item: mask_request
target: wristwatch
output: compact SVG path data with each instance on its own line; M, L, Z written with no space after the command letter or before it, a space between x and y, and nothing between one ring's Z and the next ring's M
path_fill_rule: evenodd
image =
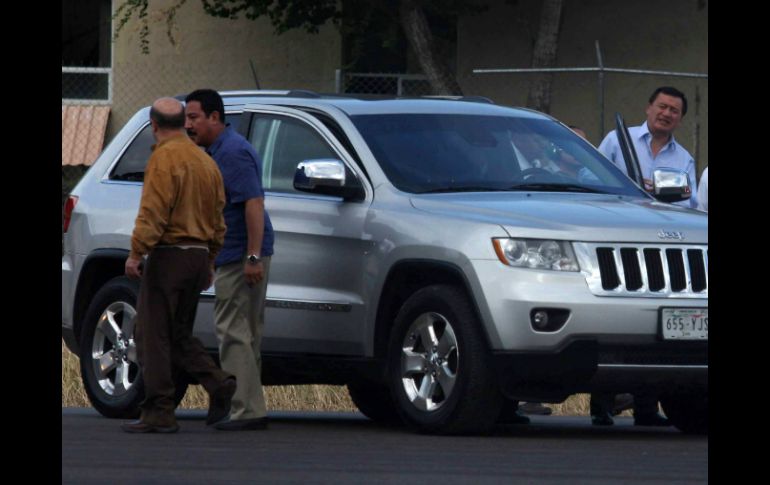
M252 254L247 256L247 260L250 265L255 265L261 262L261 257L257 254Z

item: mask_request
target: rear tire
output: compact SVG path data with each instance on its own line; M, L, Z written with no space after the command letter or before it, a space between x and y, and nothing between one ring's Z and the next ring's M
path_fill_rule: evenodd
M422 432L442 434L473 434L487 432L494 426L504 400L499 390L493 369L490 352L478 319L466 294L460 288L444 285L433 285L417 291L404 303L396 318L390 341L388 357L388 371L390 388L400 416L411 427Z
M139 403L145 398L140 366L137 361L134 337L134 318L139 286L125 277L116 277L108 282L97 292L88 308L81 333L80 346L80 368L84 389L93 407L105 417L131 419L139 416ZM189 379L185 374L179 373L175 379L175 404L181 402L187 390Z

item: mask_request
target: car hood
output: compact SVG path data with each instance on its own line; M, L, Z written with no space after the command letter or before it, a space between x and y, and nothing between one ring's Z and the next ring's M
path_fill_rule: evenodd
M600 194L554 193L531 192L444 194L414 195L411 199L412 206L418 210L446 217L498 224L514 237L545 238L592 242L640 242L657 243L707 244L707 214L645 198ZM673 233L677 233L684 238L671 238Z

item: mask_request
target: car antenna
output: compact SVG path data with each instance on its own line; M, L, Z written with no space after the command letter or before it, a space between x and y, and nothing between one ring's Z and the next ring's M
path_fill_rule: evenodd
M249 62L256 86L257 90L261 89L259 83L257 75L256 69L252 60L250 59L249 58Z

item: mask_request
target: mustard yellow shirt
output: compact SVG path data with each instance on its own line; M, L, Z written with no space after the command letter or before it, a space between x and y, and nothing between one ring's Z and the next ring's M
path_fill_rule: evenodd
M210 261L214 259L222 247L226 228L223 216L223 208L225 204L225 194L222 176L214 160L190 140L186 134L180 133L156 145L146 167L140 206L131 240L131 257L138 258L146 254L157 245L196 244L208 247Z

